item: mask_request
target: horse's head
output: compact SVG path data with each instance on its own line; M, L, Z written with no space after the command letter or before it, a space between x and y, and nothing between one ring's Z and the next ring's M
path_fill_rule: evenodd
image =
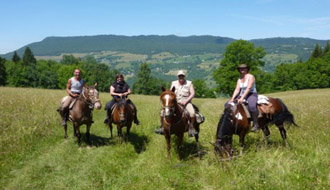
M227 105L229 104L227 104L224 111L223 115L222 115L218 124L216 138L217 139L215 143L214 144L214 149L215 153L219 155L223 158L230 158L233 156L232 137L234 133L235 125L234 127L236 121L234 117L234 111L232 110L236 109L233 104Z
M174 87L170 90L166 90L163 86L162 89L163 91L160 97L161 102L162 104L162 108L164 111L164 115L165 117L169 117L173 115L175 111L175 108L177 104L175 92L175 87Z
M84 88L83 95L86 100L90 105L90 107L95 107L97 109L101 109L102 106L99 98L99 94L96 88L97 84L96 82L93 86L89 86L85 85Z
M122 123L126 121L126 118L127 114L126 114L128 110L127 111L127 106L128 104L125 98L126 97L119 97L115 99L115 100L117 104L116 107L118 108L116 109L119 116L120 122L122 122Z

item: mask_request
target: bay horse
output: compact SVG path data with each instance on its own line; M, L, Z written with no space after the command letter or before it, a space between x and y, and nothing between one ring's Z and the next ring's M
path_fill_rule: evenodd
M129 138L130 128L131 128L134 116L134 109L129 103L130 100L125 97L116 97L115 100L114 109L113 107L112 111L108 124L110 130L110 134L111 138L113 137L112 130L112 123L116 124L117 126L117 133L120 138L120 140L121 142L123 137L122 128L126 126L127 128L127 133L126 131L127 138Z
M244 147L244 140L246 135L250 129L250 119L248 119L243 107L242 104L238 104L236 99L233 103L227 103L225 107L224 112L221 117L217 127L216 138L216 142L213 144L215 153L220 155L222 157L233 158L233 152L232 138L234 134L238 135L239 137L240 155ZM284 123L293 124L291 125L299 126L295 123L293 114L291 113L281 99L277 98L272 98L268 97L269 105L263 104L257 106L259 111L258 123L260 128L263 132L266 138L270 137L269 125L274 124L278 127L279 131L286 147L287 141L286 131L284 127Z
M75 102L69 112L69 120L72 122L74 131L74 136L77 137L79 147L81 144L81 139L80 126L84 124L86 125L86 137L89 144L90 142L90 128L93 122L93 117L92 113L95 106L96 109L101 109L102 106L99 98L99 94L96 88L97 84L97 83L93 85L95 86L90 86L84 85L83 90L79 97L77 98L76 98ZM65 125L64 128L65 134L64 138L67 138L67 125ZM63 101L65 97L64 97L61 102L63 102Z
M167 146L168 158L172 157L170 156L171 143L171 135L174 134L177 136L178 140L177 148L180 161L182 158L181 151L183 140L184 133L188 131L190 119L189 114L184 109L184 107L177 102L175 93L175 86L171 90L167 90L162 86L162 92L160 96L160 100L162 104L162 113L163 111L162 120L162 125L164 130L164 134L166 141ZM195 137L198 155L200 158L199 141L198 143L200 127L199 129L199 123L195 122L194 128L199 133L195 135Z

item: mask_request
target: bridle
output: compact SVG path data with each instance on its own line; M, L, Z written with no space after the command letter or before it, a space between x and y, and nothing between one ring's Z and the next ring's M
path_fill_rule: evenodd
M92 92L93 91L91 96L90 91L90 90L87 86L87 91L88 89L87 94L88 95L86 98L85 92L85 88L83 88L83 92L82 93L84 100L85 103L88 104L90 109L93 109L95 104L95 103L100 102L100 99L96 97L98 97L98 92L95 88L91 88Z
M166 120L172 116L176 117L174 116L176 116L175 110L176 112L176 107L178 107L179 105L176 106L176 103L173 104L175 105L169 106L168 103L169 100L165 96L170 94L166 93L162 98L162 100L163 102L165 97L166 102L165 106L162 106L162 108L163 112L165 112L166 108L169 112L169 115L167 116L165 116L165 113L163 113L164 114L163 119L163 120L165 124L174 126L178 124L183 119L185 114L183 109L181 115L181 119L180 119L174 123L171 124Z

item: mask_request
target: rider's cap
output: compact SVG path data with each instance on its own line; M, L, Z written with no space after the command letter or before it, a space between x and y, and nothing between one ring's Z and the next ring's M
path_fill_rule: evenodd
M182 75L186 76L185 75L185 72L183 70L179 70L177 74L177 76Z

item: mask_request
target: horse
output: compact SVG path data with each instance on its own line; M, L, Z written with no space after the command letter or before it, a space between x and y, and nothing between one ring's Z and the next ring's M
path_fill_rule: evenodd
M233 103L227 103L225 107L224 112L221 117L217 127L216 138L216 142L213 144L215 153L220 155L222 157L226 157L230 159L233 157L233 150L232 139L234 134L239 135L240 156L244 147L244 140L246 135L250 129L250 122L244 109L242 105L237 103L236 99ZM268 104L261 104L257 106L259 111L258 123L264 134L267 140L270 136L269 125L275 124L278 128L285 145L286 146L288 145L286 131L284 127L284 123L287 123L291 125L298 126L295 122L293 114L291 113L281 99L268 97Z
M134 116L134 109L129 103L130 100L125 98L126 97L118 97L116 98L115 99L116 103L114 104L112 113L111 114L108 124L110 130L110 134L111 138L113 137L112 130L112 123L116 124L117 126L117 133L120 138L120 140L121 142L123 137L122 128L126 126L127 128L127 137L129 138L130 129L132 125L132 123Z
M101 109L102 106L99 98L99 94L96 88L97 84L97 83L93 85L95 86L90 86L84 85L83 90L81 94L74 102L72 107L69 112L69 120L72 122L74 131L74 136L77 137L79 147L81 144L81 139L80 126L84 124L86 125L86 132L87 142L90 143L90 128L93 122L93 117L92 113L95 106L96 109ZM67 125L65 125L64 128L65 134L64 138L67 138ZM63 101L65 97L64 97L61 102L63 102Z
M181 150L183 141L183 137L184 133L188 131L189 124L190 120L189 114L184 110L184 107L177 102L175 93L175 86L170 91L162 87L162 92L160 96L160 100L162 104L162 125L164 129L164 134L166 141L167 146L168 158L172 157L170 153L171 145L171 135L174 134L177 136L178 140L177 148L180 160L182 159ZM195 137L198 155L200 158L199 141L198 143L199 135L196 133ZM194 129L199 133L200 129L199 127L199 123L195 122Z

